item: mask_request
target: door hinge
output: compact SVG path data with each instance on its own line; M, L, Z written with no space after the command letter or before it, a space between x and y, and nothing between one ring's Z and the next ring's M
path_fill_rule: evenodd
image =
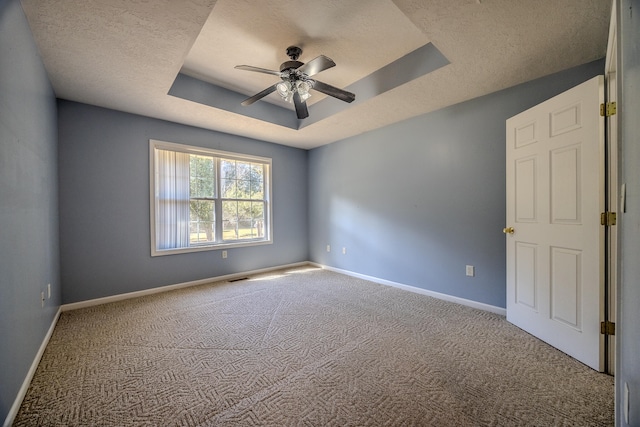
M604 335L615 335L615 323L610 321L602 321L600 325L600 333Z
M615 115L617 111L617 107L616 102L607 102L606 104L601 102L600 107L600 114L602 117L606 117Z
M612 226L616 225L617 221L617 216L615 212L602 212L601 215L601 225L608 226Z

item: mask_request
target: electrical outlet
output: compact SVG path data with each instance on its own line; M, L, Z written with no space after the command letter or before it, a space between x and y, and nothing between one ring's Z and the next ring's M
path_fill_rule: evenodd
M470 265L466 265L466 276L474 277L475 275L475 271L474 266Z
M41 293L41 307L44 308L45 300L45 294L43 290Z
M227 258L227 252L228 251L224 250L222 252L222 258L225 259Z
M342 250L342 254L346 255L347 251L346 247L343 247Z
M326 251L329 252L331 251L331 246L329 245L326 246Z
M51 286L50 282L47 286L47 299L50 299L51 297Z

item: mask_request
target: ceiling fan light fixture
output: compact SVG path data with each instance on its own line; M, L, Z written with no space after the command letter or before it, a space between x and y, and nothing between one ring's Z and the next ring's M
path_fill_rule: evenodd
M276 89L279 94L284 100L288 102L292 102L293 94L292 90L291 83L287 81L282 81L276 85Z
M312 84L308 81L302 80L296 82L296 89L298 92L300 96L302 101L306 101L311 95L309 91L312 87Z

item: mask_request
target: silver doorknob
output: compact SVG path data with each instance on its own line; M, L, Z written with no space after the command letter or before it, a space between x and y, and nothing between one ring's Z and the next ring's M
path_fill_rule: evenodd
M514 230L515 231L513 227L507 227L503 228L503 233L508 234L514 234Z

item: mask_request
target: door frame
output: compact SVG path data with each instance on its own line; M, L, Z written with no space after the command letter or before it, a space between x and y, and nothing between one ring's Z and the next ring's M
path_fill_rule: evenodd
M622 193L618 187L618 114L613 114L605 118L605 191L605 211L620 213L624 210L621 199ZM605 282L603 316L603 320L617 323L618 262L618 232L616 226L606 226L605 231ZM617 12L616 1L612 0L612 4L605 67L605 103L612 102L617 102L618 86L617 71L618 67L617 36ZM615 375L616 345L616 335L602 335L605 365L605 373Z

